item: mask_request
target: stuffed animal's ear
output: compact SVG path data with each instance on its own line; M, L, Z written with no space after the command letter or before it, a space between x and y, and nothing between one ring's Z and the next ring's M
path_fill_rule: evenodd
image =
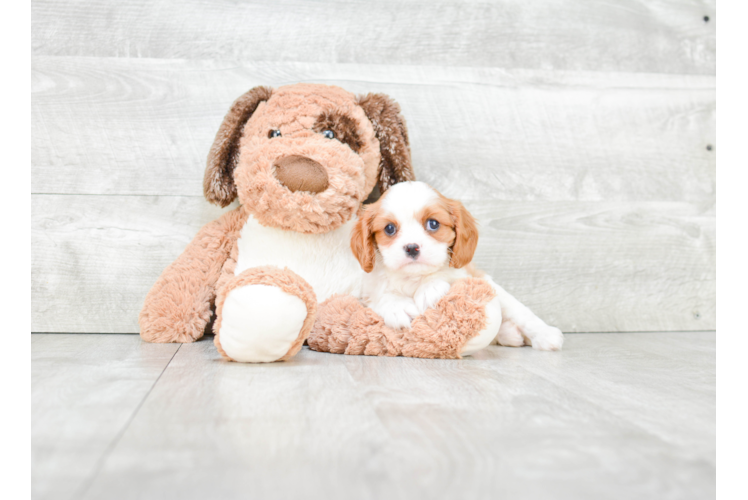
M460 268L470 263L472 260L477 246L479 234L476 221L472 215L466 209L461 202L454 200L449 200L449 210L454 222L455 238L451 251L450 267Z
M238 159L239 143L244 126L261 102L268 100L272 93L272 89L268 87L257 86L238 98L232 105L218 131L208 156L207 165L204 178L204 195L209 202L225 207L231 203L237 196L236 188L233 178L233 172Z
M351 233L351 239L350 244L352 252L359 262L363 270L368 273L373 270L375 262L375 255L376 249L374 237L371 231L371 225L374 210L369 206L360 216Z
M381 156L378 186L381 193L385 192L389 187L399 182L416 180L412 167L410 149L405 119L401 116L399 105L387 95L381 94L370 94L358 97L358 103L372 123L377 138L380 144L380 152Z

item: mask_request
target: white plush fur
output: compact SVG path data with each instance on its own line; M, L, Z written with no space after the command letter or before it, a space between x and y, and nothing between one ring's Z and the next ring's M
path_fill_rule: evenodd
M379 209L384 214L395 219L399 225L393 243L384 248L378 248L373 271L364 277L362 295L364 302L381 316L387 325L393 328L409 327L412 319L421 314L444 296L455 281L471 276L466 268L453 268L449 266L449 245L434 239L415 216L425 207L438 201L439 194L423 182L405 182L394 185L386 192ZM519 346L528 343L538 350L559 350L563 343L563 336L559 329L547 325L516 299L499 286L490 277L485 276L497 293L496 299L486 307L490 322L483 331L466 345L463 354L474 352L488 344L492 340L503 345ZM420 253L415 260L403 250L409 244L419 245ZM507 323L504 329L499 329L502 319ZM488 311L500 305L500 311Z
M492 301L487 304L485 308L486 316L486 325L484 329L480 331L477 335L468 340L461 350L461 356L467 356L472 354L487 346L496 339L502 323L502 319L500 303L497 296Z
M245 269L268 265L289 269L303 278L313 287L318 301L322 302L334 294L349 294L359 298L361 294L361 284L364 273L350 250L351 229L355 224L355 219L330 232L322 234L305 234L261 225L251 215L242 230L238 244L239 254L235 274L239 275Z
M287 353L292 344L297 338L307 315L306 305L300 298L286 293L277 287L264 285L250 285L233 289L225 299L220 335L221 346L232 359L242 362L274 362Z

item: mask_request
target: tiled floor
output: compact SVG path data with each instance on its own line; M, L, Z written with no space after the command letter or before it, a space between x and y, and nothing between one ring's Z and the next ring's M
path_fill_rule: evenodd
M32 334L32 497L36 499L164 498L197 499L265 498L384 499L439 498L706 499L715 497L715 333L568 334L562 353L494 347L457 361L341 356L304 350L289 363L248 365L221 361L210 338L194 344L145 344L135 335Z

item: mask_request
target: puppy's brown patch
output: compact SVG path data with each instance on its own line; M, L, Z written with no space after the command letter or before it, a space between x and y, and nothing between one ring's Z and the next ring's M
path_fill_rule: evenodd
M435 238L450 245L450 266L456 268L464 267L472 261L477 245L479 235L476 220L459 201L448 198L435 190L439 198L437 203L422 210L418 215L424 227L429 218L437 220L440 224L440 229L434 232L426 231Z
M386 248L393 244L398 234L400 227L396 218L389 214L384 214L377 212L372 221L371 228L372 233L376 242L376 245L381 248ZM387 235L383 229L389 224L393 224L396 228L396 232L392 235Z
M419 220L426 233L435 239L451 246L455 239L454 222L444 197L440 195L439 202L435 205L425 207L416 215L416 219ZM435 232L429 229L427 225L429 219L435 220L439 223L439 227Z

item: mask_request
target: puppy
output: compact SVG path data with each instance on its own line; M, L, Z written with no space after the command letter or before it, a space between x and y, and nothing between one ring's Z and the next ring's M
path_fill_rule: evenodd
M500 301L503 321L496 339L499 344L517 346L531 344L537 349L556 350L561 348L563 337L559 329L547 325L528 309L471 264L477 246L479 235L475 220L459 201L447 198L423 182L412 181L395 184L376 202L365 207L351 234L351 249L366 274L362 288L362 302L382 317L386 325L394 329L408 328L414 318L422 314L448 292L454 281L471 276L486 279L494 288Z
M478 230L474 219L459 201L447 199L423 182L404 182L392 186L377 202L366 207L352 232L351 249L367 274L364 280L362 294L363 301L383 318L387 326L396 329L409 327L412 319L421 314L445 295L455 281L475 274L470 264L478 241Z

